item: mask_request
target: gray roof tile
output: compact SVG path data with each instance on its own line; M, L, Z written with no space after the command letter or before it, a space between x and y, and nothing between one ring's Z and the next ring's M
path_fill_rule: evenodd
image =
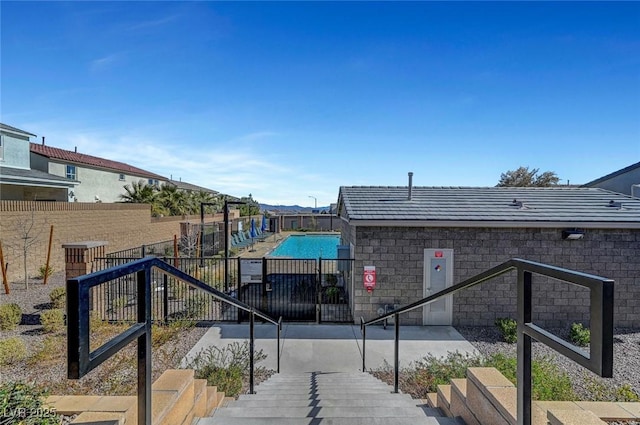
M571 187L531 188L493 187L413 187L411 200L407 199L408 191L407 187L390 187L344 186L340 188L339 201L344 205L343 214L350 220L370 220L497 221L569 221L592 222L640 222L640 199L597 188ZM622 208L609 206L610 201L622 203Z

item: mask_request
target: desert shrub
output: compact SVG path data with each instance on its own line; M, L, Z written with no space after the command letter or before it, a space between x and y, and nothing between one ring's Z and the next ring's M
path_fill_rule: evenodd
M62 332L65 328L65 317L63 309L53 309L42 312L40 316L40 321L45 333L58 333Z
M46 391L39 388L34 385L21 382L8 382L0 384L0 412L14 412L10 420L16 419L14 423L28 425L57 425L61 423L61 417L55 413L55 410L47 407L44 401L47 395Z
M184 330L190 329L195 326L195 322L187 319L183 319L179 320L173 321L166 325L158 324L154 324L152 327L152 346L155 348L160 347Z
M515 385L516 377L517 361L515 357L510 357L500 354L495 354L487 358L454 352L441 359L430 354L401 371L399 384L403 392L411 394L415 398L426 398L427 394L436 392L438 385L449 384L451 379L465 378L467 368L472 367L494 367ZM555 400L559 401L576 399L568 374L561 372L551 360L546 358L532 360L533 398L537 400ZM391 382L393 378L393 371L388 365L381 370L373 371L374 375L387 382Z
M242 343L235 342L223 347L219 347L213 346L207 349L201 350L185 367L195 370L196 379L207 379L209 385L217 386L219 391L223 391L228 396L235 397L241 393L244 383L249 375L250 354L249 343L245 341ZM265 374L265 368L256 365L267 358L262 349L254 352L255 375Z
M19 305L14 303L0 305L0 330L11 330L20 324L22 317L22 313L21 309Z
M27 351L26 346L24 342L21 338L17 337L12 337L0 341L0 365L6 365L15 363L24 359L27 355Z
M498 328L505 342L509 343L513 343L517 342L517 321L513 319L509 318L496 318L495 324Z
M59 359L66 355L66 341L64 336L56 335L49 335L44 338L42 345L29 357L28 362L31 364L41 364L45 362L52 361Z
M573 400L576 398L569 375L561 371L551 359L546 357L535 359L532 360L532 397L536 400L545 400L562 401ZM517 373L517 359L514 357L509 357L502 354L494 354L485 361L484 366L496 368L508 379L515 385Z
M585 401L623 402L640 402L640 395L637 394L629 384L624 384L616 387L612 387L591 376L585 377L585 385L588 390L588 397L585 398Z
M54 308L65 308L66 304L66 289L63 287L57 287L52 290L49 295L52 304Z
M38 276L36 276L40 279L44 279L46 275L48 277L49 277L53 274L54 270L51 266L41 265L38 270Z
M589 345L590 341L590 329L585 327L580 323L572 323L570 329L569 335L570 341L579 346L585 346Z

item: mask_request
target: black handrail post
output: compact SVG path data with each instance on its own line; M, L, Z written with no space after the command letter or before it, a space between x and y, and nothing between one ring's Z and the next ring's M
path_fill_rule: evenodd
M361 323L362 339L362 373L366 372L366 364L365 360L366 346L366 327L364 324L364 319L362 316L360 319Z
M168 300L169 296L168 291L168 276L167 274L163 274L163 301L164 319L164 323L168 325L169 309L169 304Z
M151 336L151 295L150 291L151 271L150 266L142 270L137 272L137 289L138 293L137 318L137 323L144 323L146 331L137 338L137 349L138 359L137 371L138 375L137 379L138 393L137 401L138 407L138 423L143 424L150 424L152 420L151 395L152 377Z
M399 313L394 314L395 334L394 359L394 393L399 393L399 332L400 326Z
M281 356L280 349L281 331L282 327L282 316L280 316L278 321L277 330L277 373L280 373L280 360Z
M250 316L250 380L249 384L250 388L250 394L254 394L254 336L255 338L254 331L254 311L255 310L251 309Z
M318 260L318 280L316 284L316 323L319 324L321 323L321 318L322 312L321 314L322 294L322 260L321 256Z
M518 425L531 425L532 416L532 350L531 337L525 333L525 328L532 320L532 272L524 270L518 266L518 287L517 291L518 307L518 321L517 328L518 332L517 347L517 417Z

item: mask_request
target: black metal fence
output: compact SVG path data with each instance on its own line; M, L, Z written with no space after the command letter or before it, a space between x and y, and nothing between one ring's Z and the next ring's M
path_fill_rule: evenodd
M282 316L284 320L295 321L337 322L353 322L349 302L349 285L351 274L352 260L304 259L287 259L269 258L261 260L262 271L259 281L247 281L240 261L240 300L271 315Z
M349 290L352 272L352 260L318 259L239 258L228 259L229 286L225 289L225 260L215 257L184 258L180 257L162 257L161 259L205 284L268 314L289 321L353 322L349 301ZM183 282L156 271L152 271L151 293L152 319L158 321L170 321L184 318L200 321L241 321L248 318L236 309L219 303L206 294L194 290ZM133 321L136 316L136 293L135 276L124 276L92 289L92 307L102 320L117 321ZM93 272L125 264L138 258L96 258Z
M223 231L220 226L219 222L201 224L189 223L182 223L180 232L181 236L175 241L171 240L162 241L113 252L106 254L107 258L142 258L146 256L167 257L181 256L192 257L196 256L201 257L211 257L220 255L224 251L223 240Z
M183 282L156 270L151 270L151 320L165 322L183 319L202 321L238 321L237 309L221 302L207 294L197 290ZM134 321L136 316L136 276L125 276L105 283L92 289L91 296L92 311L102 320L115 321ZM218 258L169 258L165 257L161 259L212 288L222 291L224 279L224 263ZM112 267L124 265L138 258L97 258L94 263L94 272Z

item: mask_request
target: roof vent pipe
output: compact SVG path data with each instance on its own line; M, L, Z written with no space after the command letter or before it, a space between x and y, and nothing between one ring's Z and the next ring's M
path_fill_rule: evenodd
M409 172L408 175L408 200L411 200L412 198L412 182L413 172Z
M74 147L74 152L77 153L77 146Z
M44 147L45 143L45 136L42 136L42 144Z

